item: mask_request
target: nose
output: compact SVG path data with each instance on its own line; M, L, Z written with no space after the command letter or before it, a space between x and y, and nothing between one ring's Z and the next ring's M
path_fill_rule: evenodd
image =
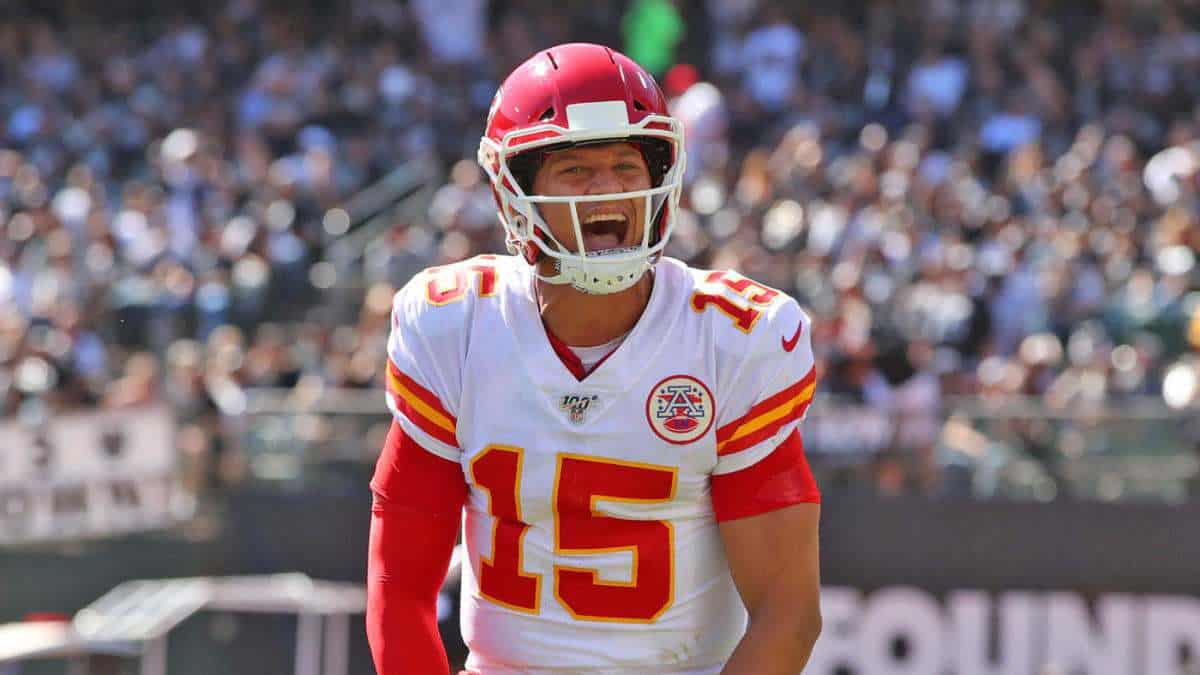
M603 169L595 172L588 186L587 194L601 194L623 192L624 188L617 173L610 169Z

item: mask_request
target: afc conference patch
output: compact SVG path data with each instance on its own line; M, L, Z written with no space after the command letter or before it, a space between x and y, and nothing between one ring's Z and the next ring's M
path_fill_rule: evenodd
M686 444L701 438L710 428L715 417L713 397L708 388L696 378L685 375L674 375L663 380L653 387L646 401L646 416L651 429L662 439L673 444Z

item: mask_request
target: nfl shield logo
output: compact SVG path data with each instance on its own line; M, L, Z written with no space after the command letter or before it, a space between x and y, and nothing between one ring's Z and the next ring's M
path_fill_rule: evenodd
M598 399L598 395L564 395L561 400L560 407L565 411L570 422L576 425L583 424L590 405Z
M711 426L714 419L714 407L712 394L703 383L691 376L677 375L663 380L652 389L646 403L647 420L655 434L671 444L683 444L692 442L703 436Z

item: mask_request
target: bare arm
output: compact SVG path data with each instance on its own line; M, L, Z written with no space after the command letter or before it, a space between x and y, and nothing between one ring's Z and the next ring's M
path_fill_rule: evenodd
M749 613L748 629L722 672L726 675L798 675L806 664L821 629L819 601L819 560L818 529L820 505L816 503L799 503L766 513L720 523L719 528L734 582Z

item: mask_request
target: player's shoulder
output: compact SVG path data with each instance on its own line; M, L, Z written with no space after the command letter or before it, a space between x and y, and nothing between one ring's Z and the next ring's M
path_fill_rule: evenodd
M426 268L414 276L394 295L392 307L392 324L394 329L416 330L427 337L441 337L465 330L475 312L486 303L490 303L504 290L520 282L521 275L527 266L522 259L505 255L481 255L458 262Z
M798 351L809 344L812 319L795 298L784 292L730 269L701 269L685 266L688 305L692 311L698 313L708 333L714 337L714 345L719 353L741 359L762 355L775 356Z

